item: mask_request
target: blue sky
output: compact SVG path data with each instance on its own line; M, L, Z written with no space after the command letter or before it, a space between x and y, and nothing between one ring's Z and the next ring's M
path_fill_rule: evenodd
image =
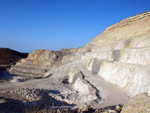
M137 14L145 12L150 10L150 0L0 0L0 47L5 47L13 49L22 52L32 52L36 49L59 50L62 48L72 48L81 47L85 45L89 42L96 36L103 32L106 28L128 17L133 16Z

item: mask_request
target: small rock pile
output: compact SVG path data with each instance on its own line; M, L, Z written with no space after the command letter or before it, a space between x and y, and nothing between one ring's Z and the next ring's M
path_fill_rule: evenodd
M69 104L76 104L80 102L81 98L78 94L72 87L70 84L65 84L67 83L63 84L57 84L58 92L56 92L56 93L52 91L48 93L49 96L56 99L57 100L67 102Z
M0 83L6 83L11 81L11 79L0 79Z
M46 93L47 92L43 89L39 89L29 88L18 88L15 90L9 91L9 93L18 94L24 97L28 100L30 101L34 101L41 100Z
M84 105L79 109L78 110L79 113L120 113L122 109L122 105L112 106L110 106L98 109L93 109L90 105L86 104Z

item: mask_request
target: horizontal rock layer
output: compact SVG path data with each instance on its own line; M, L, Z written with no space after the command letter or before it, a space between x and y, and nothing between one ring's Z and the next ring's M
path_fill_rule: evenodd
M126 92L128 95L133 96L140 93L145 92L150 92L150 82L148 82L150 79L150 73L149 69L150 61L150 10L149 12L143 13L126 19L108 28L101 34L95 38L94 38L92 42L86 45L90 47L91 52L86 53L82 58L88 60L87 65L87 69L95 74L96 74L101 78L110 83L115 85Z
M75 49L63 49L60 51L41 50L36 50L32 53L30 53L28 57L25 59L20 60L15 66L10 69L10 73L18 75L33 76L42 76L49 70L60 66L76 60L80 58L79 55L85 54L88 50L89 49L83 48L82 50L79 48Z

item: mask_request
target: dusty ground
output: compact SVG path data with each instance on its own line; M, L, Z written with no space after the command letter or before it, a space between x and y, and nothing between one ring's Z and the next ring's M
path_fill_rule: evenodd
M2 83L1 82L0 89L0 97L7 98L11 98L11 99L20 101L26 103L38 103L42 100L43 103L49 103L50 107L53 103L54 106L70 106L74 108L81 108L81 106L85 105L85 103L89 105L93 108L102 108L108 106L113 106L120 105L118 104L124 105L128 103L129 97L123 92L115 86L112 85L107 83L97 76L85 68L86 62L81 60L79 61L73 62L68 64L52 70L48 72L47 71L47 76L40 78L25 79L25 77L14 76L10 82ZM95 101L92 101L82 102L80 100L86 97L82 96L74 89L72 84L67 84L62 82L71 70L77 70L81 72L84 76L84 80L85 80L93 87L98 91L97 98ZM24 94L21 91L22 88L38 89L42 89L46 91L46 95L41 98L41 100L31 100ZM32 93L32 89L30 94L30 91L28 95L38 95L36 93ZM9 93L11 92L15 92L16 90L16 93ZM25 80L27 81L22 81Z

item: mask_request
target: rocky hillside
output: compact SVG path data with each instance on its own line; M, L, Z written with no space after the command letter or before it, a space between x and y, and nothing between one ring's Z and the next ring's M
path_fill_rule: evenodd
M51 69L58 67L59 67L70 62L76 61L76 60L80 59L80 55L83 54L83 56L86 52L90 51L86 48L78 48L76 49L63 49L60 51L41 50L35 50L33 53L29 54L27 58L20 61L13 67L11 68L10 73L19 75L32 76L42 76L48 71Z
M150 10L149 12L143 13L126 19L108 28L101 34L95 38L92 42L87 45L91 47L91 52L85 54L85 59L89 59L89 61L87 67L89 70L95 73L100 77L109 83L113 84L117 86L121 89L128 93L128 95L133 96L140 93L145 92L150 92L150 81L149 83L150 77L149 65L150 63Z
M12 50L8 48L0 48L0 74L1 76L1 72L12 65L13 65L20 60L20 59L25 58L28 56L28 53L21 53L14 50Z
M72 87L81 94L80 96L88 91L92 95L96 96L96 98L100 97L107 105L112 105L117 99L117 102L121 103L120 100L127 100L122 95L118 93L117 89L115 93L113 88L112 92L109 91L111 90L110 86L106 87L107 85L103 86L102 82L97 78L103 79L106 83L114 85L130 97L132 97L138 94L145 92L150 93L150 69L149 71L150 65L150 11L130 17L116 24L115 24L108 28L101 34L94 38L92 42L81 48L73 49L64 49L60 51L36 50L32 53L25 59L23 59L16 64L15 66L10 69L10 73L19 75L30 76L43 76L48 77L52 75L55 76L54 78L59 75L61 77L67 75L66 71L67 72L71 71L71 67L73 67L76 63L76 68L84 73L85 77L78 78ZM87 84L90 84L90 87L94 88L101 93L97 95L90 92L90 89ZM83 100L95 100L89 97L88 99L83 98ZM74 77L77 75L72 75L68 77ZM118 97L115 98L116 93ZM67 77L67 80L71 81L73 80L69 80ZM87 79L85 81L81 79ZM83 68L86 67L86 70ZM95 80L92 78L96 78ZM84 86L86 87L79 87ZM87 64L85 65L81 64ZM86 97L88 96L84 95ZM69 101L65 100L67 102Z
M25 58L26 58L28 54L26 53L21 53L14 50L13 50L6 48L0 48L0 65L7 65L15 63L19 61L20 59Z

